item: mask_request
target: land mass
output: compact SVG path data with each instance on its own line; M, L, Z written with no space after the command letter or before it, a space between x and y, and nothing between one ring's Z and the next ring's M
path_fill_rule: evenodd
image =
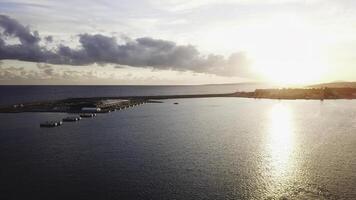
M311 88L326 88L324 87L333 88L356 88L356 82L349 82L341 81L337 81L335 82L325 83L310 85L306 87Z
M239 92L219 94L204 94L182 95L170 95L148 96L130 96L108 97L78 98L72 98L61 100L36 102L19 104L8 106L0 107L0 112L4 113L27 112L66 112L70 113L93 112L109 112L116 109L122 109L145 103L157 103L157 100L188 98L201 98L224 97L256 98L269 99L306 99L315 100L338 99L356 99L356 87L338 87L334 88L324 87L316 87L314 88L293 88L271 89L257 89L252 92Z

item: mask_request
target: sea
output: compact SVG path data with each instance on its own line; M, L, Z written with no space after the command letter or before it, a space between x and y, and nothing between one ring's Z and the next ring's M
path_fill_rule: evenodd
M49 120L59 120L70 115L65 113L24 113L0 114L0 199L74 199L78 200L97 199L180 199L184 200L267 199L356 199L356 100L277 100L224 97L220 98L177 99L163 100L163 103L149 103L134 107L105 114L100 114L94 118L84 119L53 128L40 128L39 123ZM148 95L197 93L232 92L245 89L232 86L211 86L0 86L2 105L25 102L73 97L105 96Z

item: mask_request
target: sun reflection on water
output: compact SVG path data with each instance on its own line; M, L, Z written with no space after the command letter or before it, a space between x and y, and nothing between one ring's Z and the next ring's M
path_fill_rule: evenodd
M269 126L267 140L267 149L269 169L269 173L271 178L272 188L274 190L281 190L283 185L288 181L288 177L290 177L292 169L293 164L292 156L291 156L294 146L294 132L293 115L292 111L289 106L284 104L281 103L274 105L268 114Z

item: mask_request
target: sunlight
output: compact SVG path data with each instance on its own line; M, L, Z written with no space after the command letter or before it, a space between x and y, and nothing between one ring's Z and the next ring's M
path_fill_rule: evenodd
M270 125L268 143L267 147L270 154L270 159L272 174L274 178L278 180L285 178L291 161L290 157L293 147L294 142L293 139L293 132L292 113L289 107L285 105L277 104L272 109L269 114L270 121Z
M256 73L261 75L266 80L277 83L298 84L310 83L320 81L323 77L327 70L327 66L324 62L321 55L321 46L317 34L313 27L300 17L290 14L286 15L279 15L270 19L263 25L257 28L262 36L258 38L254 47L249 51L254 61L253 69Z

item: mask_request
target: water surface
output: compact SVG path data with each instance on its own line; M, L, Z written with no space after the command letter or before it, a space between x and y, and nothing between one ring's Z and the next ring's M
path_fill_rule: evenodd
M203 98L192 99L168 100L161 104L148 104L99 116L93 119L85 119L77 123L67 123L57 128L40 128L39 123L48 119L60 119L68 114L38 113L0 114L0 192L3 197L17 199L29 198L48 199L214 199L356 199L356 105L354 100L307 101L299 100L289 101L245 99L239 98Z

